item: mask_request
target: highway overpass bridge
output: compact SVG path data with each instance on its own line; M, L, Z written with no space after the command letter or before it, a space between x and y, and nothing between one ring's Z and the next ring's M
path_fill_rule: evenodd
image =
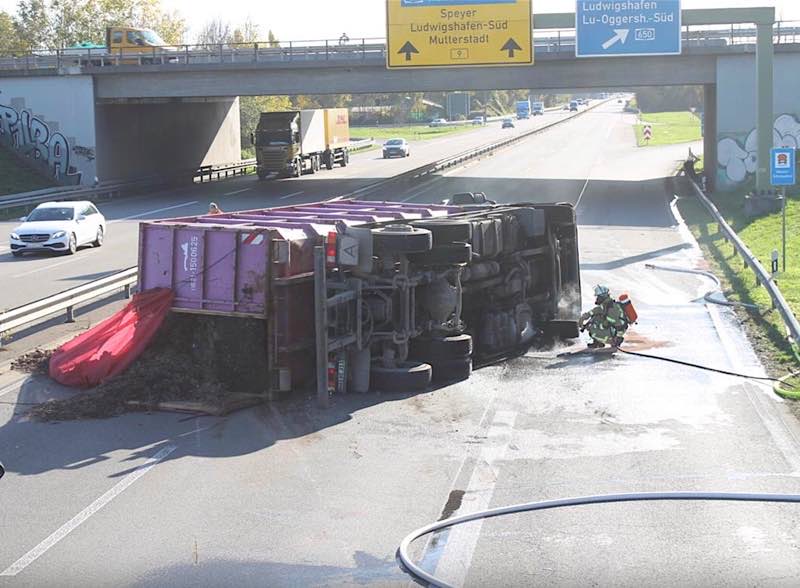
M6 107L3 131L15 119L19 125L38 116L42 125L59 129L69 158L51 167L70 181L102 180L163 173L170 169L238 159L238 95L319 94L534 88L540 90L631 88L637 86L700 85L705 87L706 161L716 161L718 148L723 151L718 173L722 187L733 187L755 172L761 186L767 185L766 154L777 136L790 135L800 142L800 80L795 76L773 76L773 61L777 71L800 71L800 36L797 29L775 29L773 9L684 10L684 50L680 56L620 57L601 59L576 59L574 55L574 14L536 15L536 62L534 66L386 70L385 44L365 41L340 46L334 42L311 45L284 44L280 47L262 47L257 44L206 47L185 46L155 51L148 57L136 56L134 64L122 54L95 66L96 56L77 57L59 52L0 59L0 108ZM710 27L724 23L749 27L722 30ZM23 139L34 134L22 132Z

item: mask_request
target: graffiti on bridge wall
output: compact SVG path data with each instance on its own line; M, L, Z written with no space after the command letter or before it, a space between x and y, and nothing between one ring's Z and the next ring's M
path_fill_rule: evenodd
M20 112L10 106L0 105L0 143L28 160L35 167L39 168L58 183L65 185L78 185L81 180L81 173L70 165L71 150L67 139L60 132L51 132L48 125L29 111L24 109Z
M750 175L755 174L757 166L757 132L754 128L746 138L743 145L731 137L724 138L718 142L718 163L721 168L721 179L727 186L734 186L744 183ZM776 119L773 134L773 143L774 147L800 148L800 121L791 114L783 114Z

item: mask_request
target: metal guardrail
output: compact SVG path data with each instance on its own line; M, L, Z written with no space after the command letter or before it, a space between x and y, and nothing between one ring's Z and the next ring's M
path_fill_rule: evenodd
M147 66L177 64L187 65L206 64L319 61L386 59L386 38L361 38L343 41L339 39L306 40L283 42L262 42L211 44L184 44L154 47L145 52L117 50L109 53L104 49L39 49L28 51L0 51L0 70L26 70L52 69L64 73L75 73L70 68L82 68L89 72L101 72L106 69L121 66ZM751 25L722 26L714 27L684 26L682 34L686 47L716 47L756 43L756 28ZM534 31L534 45L536 51L545 53L575 51L575 29ZM774 41L777 45L800 43L800 22L777 22L774 26Z
M764 287L769 294L774 308L778 310L785 324L791 338L796 343L800 343L800 323L782 294L776 282L724 218L713 203L695 182L687 178L697 197L718 224L726 239L732 243L735 251L741 256L745 264L754 272L758 284Z
M502 148L571 120L608 102L608 100L603 100L590 106L574 115L566 117L543 126L520 133L506 139L489 143L437 161L419 167L398 175L378 181L351 192L333 198L330 200L339 200L347 198L362 197L378 189L383 189L392 184L404 184L416 181L429 175L465 162Z
M0 196L0 211L16 208L33 206L46 202L56 200L92 200L106 198L112 198L128 192L165 186L182 181L199 178L201 183L208 177L209 182L213 177L220 178L247 172L248 168L255 167L255 159L250 159L234 163L212 166L203 166L199 168L176 172L168 176L156 176L121 182L102 183L91 187L87 186L55 187L37 191Z
M66 311L66 322L74 322L74 307L80 304L93 301L117 292L121 290L125 292L126 299L130 297L133 286L138 282L138 267L133 267L114 274L70 289L65 291L7 311L0 312L0 348L10 332L39 321L62 311Z

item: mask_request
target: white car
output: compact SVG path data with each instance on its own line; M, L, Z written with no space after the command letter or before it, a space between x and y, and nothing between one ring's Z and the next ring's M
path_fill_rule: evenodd
M447 122L447 120L443 118L438 118L432 120L429 125L431 127L438 127L445 126Z
M10 233L10 247L14 256L18 257L28 251L50 251L74 254L78 247L89 244L98 247L102 245L106 232L106 220L94 205L86 200L76 202L51 202L40 204L26 217L19 219L24 222Z

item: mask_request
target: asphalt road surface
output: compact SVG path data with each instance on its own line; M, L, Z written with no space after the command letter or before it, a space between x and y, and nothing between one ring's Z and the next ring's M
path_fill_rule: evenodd
M269 586L409 586L395 562L395 550L406 533L435 520L502 505L600 493L695 490L799 493L800 450L798 425L767 387L749 381L633 356L559 356L566 348L533 351L511 362L478 370L469 381L410 397L372 394L337 398L328 412L302 402L246 410L225 418L194 418L171 414L136 414L108 420L42 425L26 420L27 404L65 393L45 379L0 374L0 456L9 470L0 487L0 585ZM598 281L630 294L642 318L627 340L630 349L758 375L764 372L730 310L701 302L708 285L702 277L644 269L645 262L693 268L703 266L702 256L673 215L671 173L686 147L637 149L629 118L612 104L490 158L397 197L431 202L464 186L479 186L501 201L564 200L579 204L584 305L592 304L591 287ZM699 503L646 504L587 507L516 516L469 525L418 545L417 556L446 581L469 586L795 586L800 575L800 511L797 507Z
M343 169L338 167L298 179L285 179L259 182L254 175L237 177L225 181L188 186L183 188L97 204L109 222L105 244L99 251L87 246L73 256L55 255L45 252L13 258L8 245L8 235L19 222L0 222L0 283L14 286L0 291L0 309L15 307L136 265L137 261L138 225L140 221L203 214L207 213L209 202L216 202L226 212L324 200L353 191L376 181L514 134L540 127L570 116L567 112L556 111L525 121L517 121L515 129L501 129L500 122L493 122L481 128L432 140L411 142L411 157L384 160L379 149L354 154L348 167Z

